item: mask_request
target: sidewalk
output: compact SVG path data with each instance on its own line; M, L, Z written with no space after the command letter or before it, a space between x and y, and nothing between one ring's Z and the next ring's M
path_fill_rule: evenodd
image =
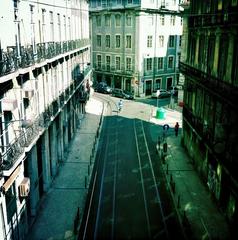
M94 149L96 142L96 136L100 122L100 120L102 109L102 103L96 100L92 96L86 105L86 113L82 121L79 129L75 132L75 136L70 145L67 158L59 170L59 173L53 182L51 188L43 198L41 202L40 210L28 236L28 240L50 240L75 239L74 233L74 220L79 219L75 222L78 224L82 216L82 209L84 208L89 180L89 174L92 170L93 165L91 160L93 155L92 149Z
M155 114L152 115L151 122L161 125L168 124L170 127L167 134L167 154L163 166L164 170L173 198L175 205L181 217L181 221L187 226L191 234L188 239L229 239L229 232L227 223L224 216L221 213L212 199L208 190L199 177L194 167L185 150L181 145L181 136L182 116L180 112L166 108L166 119L162 120L154 118ZM178 138L174 135L174 123L179 122L180 126Z

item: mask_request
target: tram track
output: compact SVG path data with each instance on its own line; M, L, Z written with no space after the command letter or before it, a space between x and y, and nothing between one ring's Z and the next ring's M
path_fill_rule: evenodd
M105 107L104 116L100 133L100 137L89 192L87 209L85 211L84 221L81 228L79 239L172 239L171 235L175 236L173 231L174 215L168 203L167 191L166 187L159 185L164 181L160 179L159 165L151 155L151 151L143 121L136 118L132 119L123 117L123 111L126 111L126 101L122 112L118 115L117 105L114 98L106 95L94 95L98 100L102 101Z

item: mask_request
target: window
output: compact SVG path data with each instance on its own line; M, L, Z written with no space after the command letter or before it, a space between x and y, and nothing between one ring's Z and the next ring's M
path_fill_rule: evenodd
M110 71L110 64L111 60L110 56L106 56L106 70L109 71Z
M120 48L120 35L116 35L116 48Z
M101 35L97 35L97 47L101 47Z
M126 25L128 26L132 26L132 17L129 15L127 15L126 18Z
M150 48L152 47L152 36L150 35L151 36L147 36L147 47Z
M155 90L160 89L162 79L160 78L158 79L156 79L155 82L155 89L154 87Z
M175 43L175 36L169 36L169 47L172 48L174 47Z
M109 14L108 14L106 15L105 16L105 26L110 26L110 22L111 18Z
M168 57L168 68L173 68L174 61L174 57L173 56L169 56L171 57Z
M182 36L179 36L179 47L181 47L182 41Z
M50 11L50 37L51 41L54 41L54 22L53 13L54 12Z
M132 58L128 57L126 59L126 69L127 71L131 71L132 69Z
M101 69L101 62L102 58L101 55L97 55L97 65L98 69Z
M160 35L159 38L159 47L164 47L164 36Z
M57 15L57 19L58 31L59 41L61 41L61 31L62 33L61 28L61 18L59 12Z
M131 48L131 35L127 35L126 38L126 48Z
M163 27L165 23L165 20L164 15L160 15L160 23Z
M146 61L146 67L147 71L153 70L152 69L152 58L147 58Z
M99 28L101 25L101 16L96 16L96 24Z
M128 0L128 2L127 0L128 4L132 4L132 0Z
M105 44L106 47L109 48L110 48L110 35L106 35Z
M163 61L163 57L159 57L158 60L158 70L163 69L163 63L164 65Z
M120 64L121 66L120 57L116 57L116 70L120 70L121 67Z
M175 16L173 14L170 19L170 25L174 26L175 24Z
M115 20L115 22L117 27L120 26L121 26L121 17L118 13L115 17L116 22Z
M234 39L234 46L233 55L233 59L232 63L233 62L232 66L233 68L232 75L233 85L237 87L238 85L238 67L237 69L238 63L238 48L237 41L238 39Z

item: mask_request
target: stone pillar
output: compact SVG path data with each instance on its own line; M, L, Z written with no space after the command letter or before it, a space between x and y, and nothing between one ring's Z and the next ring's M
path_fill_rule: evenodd
M64 157L64 141L63 137L64 139L63 130L63 123L64 119L63 116L64 116L62 111L59 115L59 127L60 128L56 129L57 133L57 143L58 159L59 161L63 161Z
M64 109L63 114L63 134L64 150L67 150L68 146L68 122L67 109L67 105Z
M28 161L28 170L30 181L30 208L31 206L30 212L31 216L36 216L37 210L37 206L39 199L39 193L38 174L38 170L37 151L37 145L34 145L29 153L28 152L28 157L26 161Z
M57 123L53 122L49 132L51 134L50 139L49 146L50 144L51 161L51 171L52 171L51 173L53 177L56 175L57 171L57 166L58 168L57 163L58 158L57 149L57 139L56 128L56 124Z
M47 192L50 186L51 182L51 177L50 164L50 160L49 143L49 135L48 128L42 136L42 165L43 183L43 191L46 192Z

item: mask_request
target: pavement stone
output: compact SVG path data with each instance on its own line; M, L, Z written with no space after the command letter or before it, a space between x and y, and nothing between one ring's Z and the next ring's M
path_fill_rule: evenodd
M230 239L229 226L223 215L213 200L211 195L206 185L202 181L194 167L192 161L189 157L186 151L181 145L182 129L180 128L178 136L176 138L174 131L174 125L177 121L182 127L182 114L180 110L179 111L172 109L166 108L166 115L165 119L157 119L155 116L155 109L152 113L150 121L161 126L167 123L170 127L166 135L167 149L167 153L163 167L174 201L175 205L181 216L182 222L185 218L189 223L189 225L192 235L188 238L195 239ZM174 189L170 186L171 178L174 183ZM162 146L160 147L160 154L162 150Z

